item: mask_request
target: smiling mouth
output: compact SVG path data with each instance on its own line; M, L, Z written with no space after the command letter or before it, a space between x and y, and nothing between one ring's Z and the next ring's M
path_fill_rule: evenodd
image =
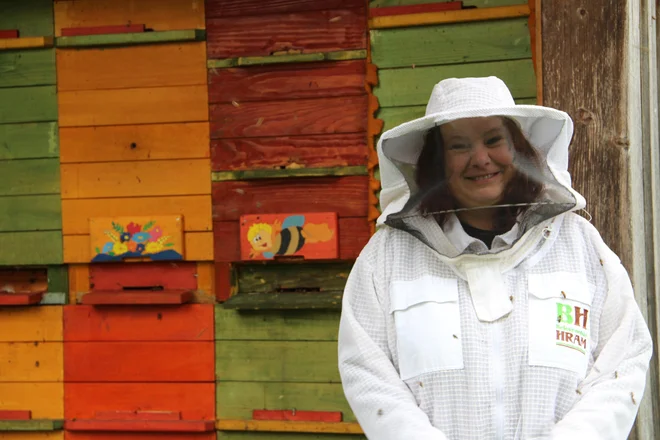
M473 181L481 181L489 179L496 176L497 175L501 173L499 172L494 172L496 173L492 173L484 175L467 177L466 178Z

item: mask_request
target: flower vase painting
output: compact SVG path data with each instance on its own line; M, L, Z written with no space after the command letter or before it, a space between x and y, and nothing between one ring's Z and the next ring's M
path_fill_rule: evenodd
M92 262L115 262L133 259L147 259L158 261L184 260L183 243L183 216L155 216L148 217L90 218L90 231L92 251Z

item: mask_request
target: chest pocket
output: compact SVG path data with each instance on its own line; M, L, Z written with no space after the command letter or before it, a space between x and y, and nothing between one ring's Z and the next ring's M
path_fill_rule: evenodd
M400 376L404 380L432 371L464 369L462 350L460 317L457 280L427 276L410 281L394 281L391 286L390 297L391 309L395 324Z
M529 365L560 368L576 372L581 378L585 377L591 350L591 307L593 299L593 288L582 275L568 272L557 272L546 274L530 274L528 279L529 301Z

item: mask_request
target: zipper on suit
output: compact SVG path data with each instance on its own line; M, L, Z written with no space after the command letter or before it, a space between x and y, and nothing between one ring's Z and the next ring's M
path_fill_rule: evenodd
M495 406L495 425L496 439L500 440L504 439L505 411L504 397L505 377L506 375L504 353L502 345L502 340L501 327L500 323L494 323L492 329L492 357L493 361L492 376L492 382L494 386L496 399Z

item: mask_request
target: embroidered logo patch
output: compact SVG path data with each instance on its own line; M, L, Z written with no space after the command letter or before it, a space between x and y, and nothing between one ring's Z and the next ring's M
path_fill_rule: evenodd
M556 344L557 345L573 349L586 354L589 332L588 321L589 310L585 307L576 306L559 302L557 302Z

